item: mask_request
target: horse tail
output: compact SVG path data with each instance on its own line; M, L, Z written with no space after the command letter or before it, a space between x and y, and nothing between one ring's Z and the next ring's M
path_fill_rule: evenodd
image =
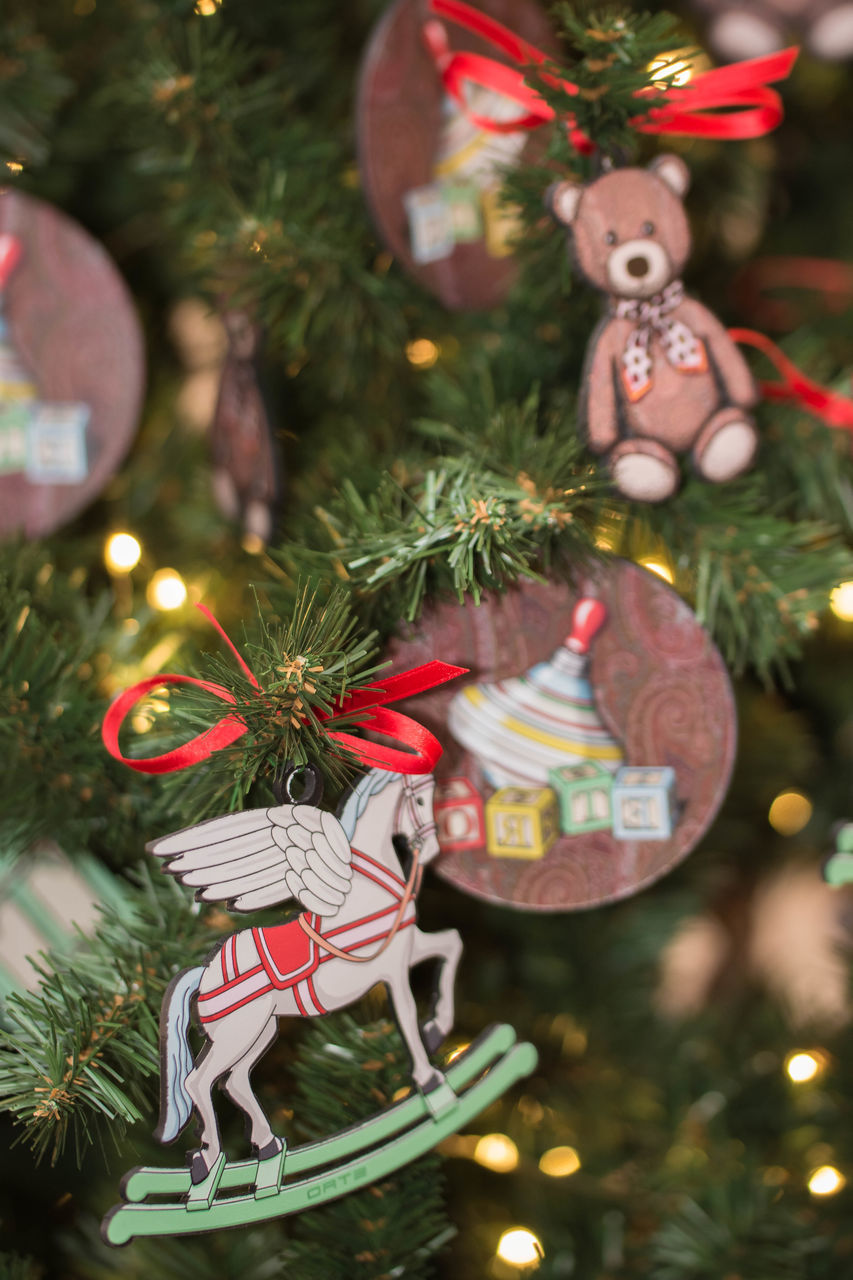
M162 1143L170 1143L178 1136L190 1118L193 1105L185 1083L193 1067L193 1058L188 1039L191 1001L199 986L205 970L202 965L177 974L168 987L162 1005L160 1024L161 1062L161 1103L159 1124L153 1135Z

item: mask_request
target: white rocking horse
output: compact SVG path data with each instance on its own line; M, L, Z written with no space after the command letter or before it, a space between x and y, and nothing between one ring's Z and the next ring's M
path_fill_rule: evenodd
M269 1160L283 1150L251 1087L250 1071L276 1038L278 1017L316 1016L351 1005L377 983L384 983L411 1059L413 1081L425 1095L442 1087L445 1077L428 1060L454 1026L454 980L463 945L456 929L427 934L417 928L415 903L422 868L440 852L433 813L433 775L415 777L373 769L358 782L338 818L307 803L287 804L220 817L150 843L147 848L204 902L225 902L232 911L256 911L294 898L306 909L294 922L270 928L249 928L229 936L205 964L179 973L167 990L162 1012L161 1116L157 1136L164 1144L176 1140L195 1110L200 1124L200 1145L190 1158L191 1183L203 1183L225 1162L210 1090L224 1076L224 1090L248 1118L250 1140L258 1160ZM429 958L442 961L430 1018L420 1028L408 970ZM187 1037L193 999L207 1042L194 1062ZM404 874L393 837L402 837L412 850L411 865Z

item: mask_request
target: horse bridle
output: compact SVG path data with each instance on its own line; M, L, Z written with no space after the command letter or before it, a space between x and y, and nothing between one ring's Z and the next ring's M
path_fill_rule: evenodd
M417 799L418 793L431 790L434 784L431 777L414 779L405 774L403 782L403 790L396 805L393 824L397 835L404 812L416 823L413 833L412 858L402 898L389 933L375 952L368 956L354 956L337 947L315 930L304 915L299 915L298 920L302 929L319 947L338 958L354 963L365 963L375 960L390 946L402 923L406 908L419 891L422 874L420 860L422 841L428 835L437 831L435 820L420 823Z

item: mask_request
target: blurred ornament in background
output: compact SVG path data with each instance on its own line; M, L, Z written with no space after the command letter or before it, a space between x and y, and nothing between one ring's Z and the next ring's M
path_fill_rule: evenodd
M842 61L853 56L853 2L833 0L751 0L750 4L736 3L731 0L693 0L693 7L707 17L707 40L718 56L727 61L736 61L770 54L795 41L802 42L813 56L828 61Z
M144 359L142 336L132 300L116 268L100 244L75 223L46 203L7 189L0 193L0 534L21 531L29 538L45 536L69 521L100 493L118 468L135 434L143 395Z
M281 460L258 373L260 331L245 312L226 309L220 314L213 313L201 299L185 299L174 308L170 320L170 331L188 372L178 399L178 409L187 425L199 432L208 431L213 468L213 492L220 511L229 520L243 524L245 549L259 552L269 540L280 495Z
M751 894L744 886L720 901L716 908L685 920L663 952L656 1000L661 1011L672 1018L690 1017L749 981L762 985L783 1006L792 1027L820 1025L829 1029L845 1024L851 1015L848 988L850 936L846 920L850 900L839 900L813 867L789 866L763 880Z
M87 855L78 855L72 862L53 841L41 841L21 858L0 857L0 997L14 991L35 990L42 980L35 967L40 953L49 950L64 953L70 952L83 934L91 933L97 924L99 902L118 907L125 895L101 862Z
M189 297L180 300L172 309L168 321L169 334L180 356L186 372L176 403L180 417L192 430L202 433L209 429L216 408L223 365L228 347L228 339L222 319L201 298Z
M254 547L259 542L265 545L271 538L275 510L280 498L279 478L280 462L269 415L259 380L257 362L261 331L244 311L228 310L222 315L228 337L228 347L221 375L218 398L210 433L214 493L221 511L230 520L242 522L248 542Z
M431 11L427 0L396 0L377 25L364 56L358 92L357 117L359 164L364 192L381 238L408 271L452 310L494 307L503 301L517 276L510 243L519 219L499 198L505 171L523 159L527 164L542 150L544 143L523 129L493 132L480 127L472 116L507 124L523 113L510 97L479 85L466 84L466 111L445 92L440 72L449 43L446 28ZM531 0L480 0L477 6L487 17L509 25L522 38L556 56L554 35L545 13ZM494 52L479 36L453 28L453 47L477 53Z
M835 831L835 850L825 860L823 866L823 875L825 880L830 886L839 887L853 882L853 823L845 822L840 824Z

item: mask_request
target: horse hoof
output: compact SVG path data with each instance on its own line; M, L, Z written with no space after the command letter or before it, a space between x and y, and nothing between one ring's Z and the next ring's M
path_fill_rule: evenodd
M445 1082L445 1076L439 1071L433 1070L427 1080L419 1085L420 1090L424 1095L428 1094L441 1087Z
M424 1046L429 1054L435 1053L447 1037L441 1030L435 1020L431 1019L422 1025L421 1030L421 1036Z
M197 1185L203 1182L208 1176L213 1166L214 1162L208 1163L202 1151L199 1150L192 1153L190 1160L190 1168L191 1184Z
M258 1160L265 1160L277 1155L283 1150L283 1144L281 1140L274 1135L270 1141L261 1148L253 1144L252 1148L253 1154Z

